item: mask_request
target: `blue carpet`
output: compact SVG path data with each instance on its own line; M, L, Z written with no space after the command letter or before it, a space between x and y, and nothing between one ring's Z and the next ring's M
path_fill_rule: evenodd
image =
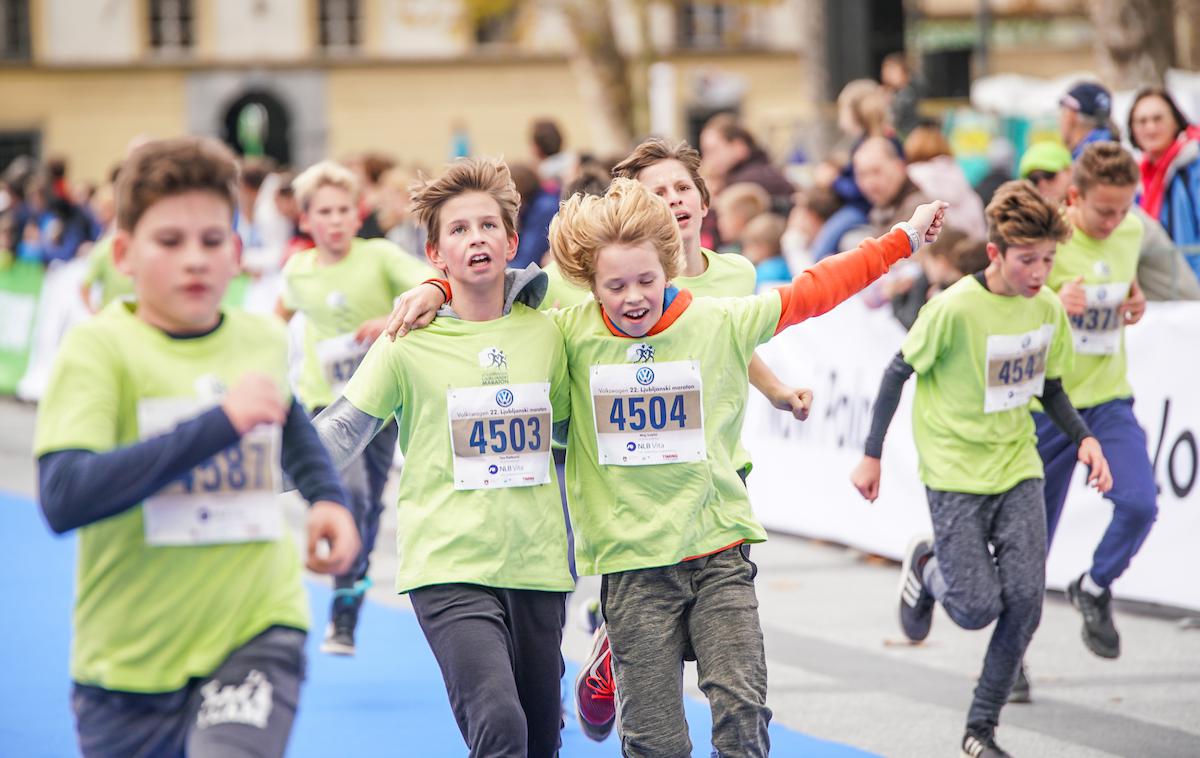
M358 656L350 659L320 655L317 633L309 635L309 672L289 750L291 758L326 758L330 756L463 756L467 752L450 710L437 666L411 613L371 602L365 610L358 637ZM69 701L68 663L75 538L55 538L42 522L32 501L0 492L0 549L9 561L8 570L0 573L0 589L10 611L8 623L0 624L0 650L4 650L4 686L0 688L0 755L33 758L76 755ZM857 758L871 754L772 725L772 751L775 755L823 758ZM619 750L615 737L600 745L586 739L569 708L563 736L563 757L618 756ZM712 720L706 704L688 699L686 712L694 744L707 746ZM324 629L330 595L328 586L309 584L315 630ZM568 693L578 669L569 662L563 690Z

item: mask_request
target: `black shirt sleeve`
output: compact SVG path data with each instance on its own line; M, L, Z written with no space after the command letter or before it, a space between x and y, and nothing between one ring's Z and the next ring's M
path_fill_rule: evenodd
M865 454L870 457L881 458L884 438L896 411L905 382L915 369L904 360L902 352L898 352L885 370L873 410L870 430L865 445Z
M192 419L182 422L170 431L124 447L101 453L79 449L72 449L49 452L38 458L38 468L41 509L52 530L60 534L121 513L136 505L220 451L238 442L239 436L222 408L216 407Z
M1043 392L1039 399L1047 416L1061 430L1078 446L1086 437L1093 436L1090 429L1072 404L1062 385L1061 378L1047 378L1044 383Z

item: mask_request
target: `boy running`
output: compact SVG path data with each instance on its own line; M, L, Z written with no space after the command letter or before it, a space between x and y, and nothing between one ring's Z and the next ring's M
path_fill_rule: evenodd
M597 302L551 313L563 336L570 373L572 420L568 441L567 480L580 574L602 574L602 610L607 623L623 754L630 756L679 756L692 754L681 696L683 661L691 653L697 661L701 687L713 707L713 746L722 756L762 756L768 752L765 661L753 582L756 570L749 558L749 543L765 541L766 533L754 517L733 454L743 421L747 384L744 378L755 347L786 327L827 311L857 292L939 232L945 204L928 204L888 235L809 269L789 286L757 297L697 298L670 285L682 268L680 234L669 205L633 180L616 179L604 197L575 197L565 202L551 228L551 249L565 277L591 290Z
M1075 232L1060 245L1046 284L1057 294L1067 312L1077 357L1073 369L1063 374L1063 387L1105 450L1113 466L1113 488L1105 495L1113 504L1113 517L1095 552L1091 567L1067 586L1068 598L1083 616L1082 640L1097 657L1116 658L1120 653L1120 639L1112 620L1110 584L1126 570L1150 531L1157 514L1157 492L1144 432L1133 413L1133 393L1127 375L1124 327L1140 321L1146 302L1136 280L1143 225L1131 210L1140 174L1134 158L1114 141L1089 144L1075 164L1066 215ZM1045 496L1048 542L1053 540L1077 458L1076 443L1055 427L1045 413L1034 413L1039 453L1045 468Z
M1078 459L1090 467L1089 482L1104 493L1112 483L1100 445L1071 405L1060 379L1071 368L1072 354L1067 317L1056 297L1044 287L1055 257L1055 246L1071 234L1063 218L1027 182L1009 182L999 189L987 210L989 267L962 279L925 305L885 374L875 406L864 457L850 478L863 497L873 502L878 497L883 439L909 374L919 375L913 410L914 435L931 513L934 539L917 538L906 551L902 571L900 622L906 637L917 642L928 636L935 599L962 628L980 629L996 621L962 740L962 755L972 758L1008 756L993 739L1000 712L1017 677L1021 658L1040 619L1045 583L1045 519L1041 462L1037 454L1028 402L1039 396L1048 414L1078 446Z
M42 510L55 533L80 529L71 667L73 711L84 756L282 756L304 678L304 644L308 613L300 566L278 496L285 471L309 502L307 566L326 573L345 572L360 548L337 474L303 411L287 390L287 341L277 321L219 306L239 258L232 227L237 166L225 148L208 140L186 138L148 143L132 154L118 179L118 228L112 242L115 264L134 281L134 299L117 301L67 334L40 409L35 440ZM321 540L329 541L329 557L316 554Z
M453 302L430 327L397 342L377 341L345 388L344 396L317 418L318 431L338 462L352 458L391 417L397 420L401 448L415 455L402 471L397 509L398 557L397 591L408 595L441 670L454 715L472 756L555 756L560 744L560 682L564 667L560 650L566 595L575 584L568 568L566 528L550 453L552 423L565 420L570 404L562 337L549 317L512 299L506 291L505 263L517 253L517 194L506 165L490 160L461 160L413 192L413 211L428 229L427 256L449 279L424 289L455 294ZM528 276L544 278L535 268Z
M340 393L383 327L395 296L434 274L433 270L385 239L364 240L355 236L360 226L358 181L353 172L337 163L325 160L307 169L292 182L301 211L300 227L313 236L314 247L290 257L283 271L284 286L276 311L287 321L297 312L304 314L304 355L296 390L301 401L312 415L329 405ZM396 427L389 423L343 473L362 542L362 553L347 573L335 577L330 619L321 652L342 655L355 654L355 632L364 593L369 586L368 571L383 506L382 494L386 485L396 443Z

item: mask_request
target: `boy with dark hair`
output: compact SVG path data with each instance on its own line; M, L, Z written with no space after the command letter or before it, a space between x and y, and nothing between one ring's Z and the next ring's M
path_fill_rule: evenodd
M71 701L84 756L282 756L290 732L305 668L303 646L309 617L300 566L278 496L285 471L312 505L308 520L308 568L327 573L344 572L358 552L358 539L341 484L305 413L287 390L287 338L275 320L220 307L221 298L238 265L233 227L235 164L224 146L203 139L185 138L147 143L132 154L120 173L117 230L112 242L116 263L135 283L134 299L116 302L67 334L41 405L34 447L38 459L41 507L54 532L80 529L71 671L75 683ZM319 557L318 545L328 540L329 556Z
M899 621L905 635L914 642L927 638L936 600L962 628L981 629L996 621L968 718L961 751L972 758L1001 758L1008 755L993 739L1000 712L1018 675L1021 658L1040 619L1045 583L1045 529L1042 466L1035 447L1028 402L1039 396L1051 417L1079 445L1077 459L1090 466L1089 482L1102 492L1111 488L1111 477L1099 444L1072 406L1059 378L1071 368L1072 352L1066 313L1045 286L1057 245L1071 233L1055 207L1043 200L1028 182L1011 182L1000 187L987 209L989 267L972 276L965 277L925 305L882 381L863 458L850 477L857 490L870 502L878 498L883 441L906 379L916 371L918 379L913 409L914 436L931 512L934 538L917 537L906 548L901 574Z

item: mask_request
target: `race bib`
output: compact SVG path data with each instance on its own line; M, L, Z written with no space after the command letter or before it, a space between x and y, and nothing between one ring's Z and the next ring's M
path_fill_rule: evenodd
M1070 317L1074 346L1077 354L1110 355L1118 352L1121 344L1121 329L1123 322L1121 305L1128 295L1130 283L1111 283L1099 285L1083 285L1086 297L1086 308L1083 314Z
M699 366L694 360L660 363L610 364L591 367L590 383L600 464L629 466L667 464L705 460L706 444L703 425L702 384Z
M277 540L284 532L283 511L278 496L281 490L281 427L275 425L259 427L244 435L237 444L218 453L143 502L144 535L148 544L157 546L218 544ZM169 431L179 422L195 417L213 406L193 399L157 398L140 401L138 408L139 428L142 439Z
M453 459L455 489L465 490L533 486L549 482L550 451L552 426L552 408L549 396L550 384L546 382L524 384L450 389L446 392Z
M1032 398L1041 394L1044 386L1047 353L1055 328L1051 325L1044 325L1037 330L1018 335L993 335L988 337L986 355L986 380L984 413L995 413L1025 406Z
M356 341L353 333L347 333L334 338L321 341L316 344L317 357L323 375L334 396L339 396L369 350L370 344L363 344Z

